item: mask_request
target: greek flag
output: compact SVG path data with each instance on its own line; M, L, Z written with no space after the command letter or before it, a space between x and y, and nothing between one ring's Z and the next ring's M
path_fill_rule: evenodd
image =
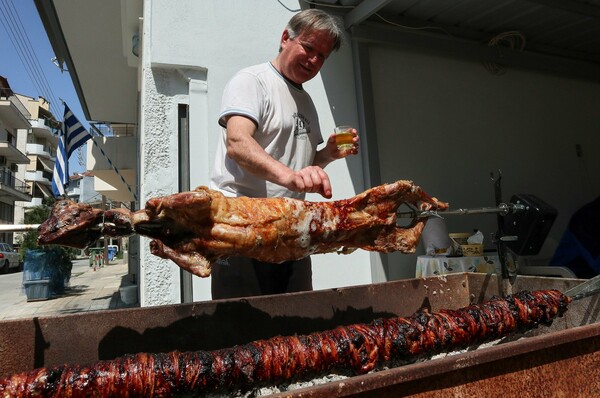
M65 107L63 129L59 133L56 159L52 183L52 191L55 196L65 196L65 186L69 183L68 160L73 152L85 143L88 139L92 138L91 134L86 130L65 103Z

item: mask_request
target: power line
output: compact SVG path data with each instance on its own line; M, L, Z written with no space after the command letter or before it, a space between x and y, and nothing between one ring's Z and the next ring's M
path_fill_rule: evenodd
M44 71L37 57L32 44L18 12L11 0L11 2L8 3L11 4L21 29L20 29L27 43L26 48L30 52L31 57L34 61L34 66L36 66L40 76L41 76L43 85L47 89L48 99L51 101L50 106L54 105L55 109L59 109L58 102L55 97L53 93L52 89L47 79Z
M17 54L21 61L23 65L26 72L29 76L36 89L41 92L42 91L39 86L37 80L33 78L32 73L29 66L30 66L27 61L23 59L23 54L19 51L19 47L15 41L14 33L8 24L8 18L6 15L4 8L0 8L0 12L5 19L1 19L1 20L10 40L13 45L13 47L17 50Z
M2 22L12 44L16 51L18 56L22 63L27 74L37 90L50 102L50 106L53 114L58 115L60 114L58 103L54 95L43 70L41 67L23 24L18 12L10 0L2 0L0 11L3 17Z
M35 78L42 95L47 99L51 101L51 106L55 102L49 86L43 72L35 55L34 51L31 50L31 43L24 28L21 20L12 2L6 1L4 5L5 16L11 28L11 32L16 40L12 42L18 44L17 51L20 51L23 56L21 59L26 59L28 66L32 72L33 77ZM11 4L13 9L10 8Z

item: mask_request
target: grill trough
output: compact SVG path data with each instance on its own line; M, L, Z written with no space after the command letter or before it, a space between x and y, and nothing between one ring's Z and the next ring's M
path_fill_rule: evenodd
M454 309L485 301L498 294L498 282L494 275L464 273L423 279L413 279L330 290L237 300L220 300L189 304L93 312L53 317L0 321L0 375L4 375L63 364L90 364L99 360L112 359L128 353L213 350L281 335L307 334L350 324L371 322L375 319L411 315L423 307L433 312L443 309ZM286 397L354 397L445 396L496 396L517 393L522 396L541 396L549 391L560 396L592 396L600 390L600 352L599 295L593 295L571 303L567 312L549 327L542 326L530 332L504 339L500 342L393 368L278 393L273 396ZM566 292L581 280L518 276L512 291L554 289Z

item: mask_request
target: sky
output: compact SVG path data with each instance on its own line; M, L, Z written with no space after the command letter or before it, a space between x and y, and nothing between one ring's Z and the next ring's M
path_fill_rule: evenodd
M89 126L86 120L69 74L67 71L62 72L52 61L55 56L41 21L33 0L0 0L0 75L6 78L14 92L23 95L36 98L40 95L51 102L51 111L58 120L62 120L64 109L61 100L66 102L72 111L85 127ZM77 151L69 160L69 174L85 172L85 165L79 164ZM85 146L82 153L85 159Z

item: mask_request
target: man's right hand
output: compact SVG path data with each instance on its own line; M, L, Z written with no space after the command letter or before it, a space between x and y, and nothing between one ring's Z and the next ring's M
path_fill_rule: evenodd
M298 171L293 171L289 176L284 186L289 189L297 192L318 193L329 200L332 196L332 192L331 183L327 174L320 166L309 166Z
M312 165L298 171L294 171L270 156L258 144L253 137L256 127L253 121L243 116L233 115L227 121L227 156L235 161L243 168L251 173L264 179L283 186L290 190L297 192L318 193L328 199L332 197L332 190L329 178L321 166Z

